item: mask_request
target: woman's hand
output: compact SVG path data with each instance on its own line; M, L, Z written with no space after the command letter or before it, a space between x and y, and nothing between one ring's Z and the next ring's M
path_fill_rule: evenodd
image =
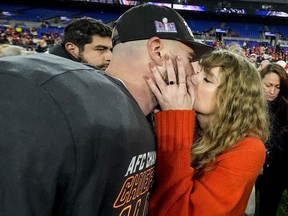
M194 103L195 99L193 85L191 81L187 78L183 64L183 63L179 56L176 57L176 62L177 66L178 74L175 72L172 61L168 55L165 55L166 68L168 80L168 83L165 82L157 68L152 62L149 65L153 74L154 78L148 77L147 82L150 88L157 99L160 106L162 110L192 110Z

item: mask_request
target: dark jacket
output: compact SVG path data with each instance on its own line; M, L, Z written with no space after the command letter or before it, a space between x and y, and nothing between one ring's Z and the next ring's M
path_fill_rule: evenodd
M267 152L267 156L265 166L278 170L282 173L284 168L284 170L288 169L288 100L280 96L277 100L269 103L270 128L270 135L269 139L266 144Z
M1 58L0 63L0 158L0 215L11 216L29 216L33 215L42 216L60 215L65 216L98 216L128 215L133 215L136 211L140 215L145 215L148 207L147 203L154 174L154 164L156 159L154 134L143 113L134 99L120 81L114 79L103 73L79 63L48 54L35 54L31 55Z
M65 48L64 44L60 43L62 44L57 44L50 48L48 52L51 54L59 56L65 58L78 62L80 62L79 59L76 58L68 52Z

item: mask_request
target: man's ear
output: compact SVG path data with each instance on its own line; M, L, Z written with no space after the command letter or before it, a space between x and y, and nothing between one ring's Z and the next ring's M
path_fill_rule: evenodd
M149 57L150 57L151 61L153 61L155 65L162 66L164 62L164 54L163 49L164 51L164 46L163 42L160 38L156 37L153 37L149 39L147 45Z
M70 42L67 42L65 45L65 49L73 56L76 58L78 58L79 54L79 48L74 44Z

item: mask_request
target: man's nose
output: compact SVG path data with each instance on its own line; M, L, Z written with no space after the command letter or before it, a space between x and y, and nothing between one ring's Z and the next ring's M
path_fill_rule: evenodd
M112 52L110 49L105 55L105 59L110 61L112 57Z

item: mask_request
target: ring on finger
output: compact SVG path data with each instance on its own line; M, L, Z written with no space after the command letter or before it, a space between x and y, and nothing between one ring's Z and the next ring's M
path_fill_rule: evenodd
M175 81L169 81L169 85L174 85L175 83Z

